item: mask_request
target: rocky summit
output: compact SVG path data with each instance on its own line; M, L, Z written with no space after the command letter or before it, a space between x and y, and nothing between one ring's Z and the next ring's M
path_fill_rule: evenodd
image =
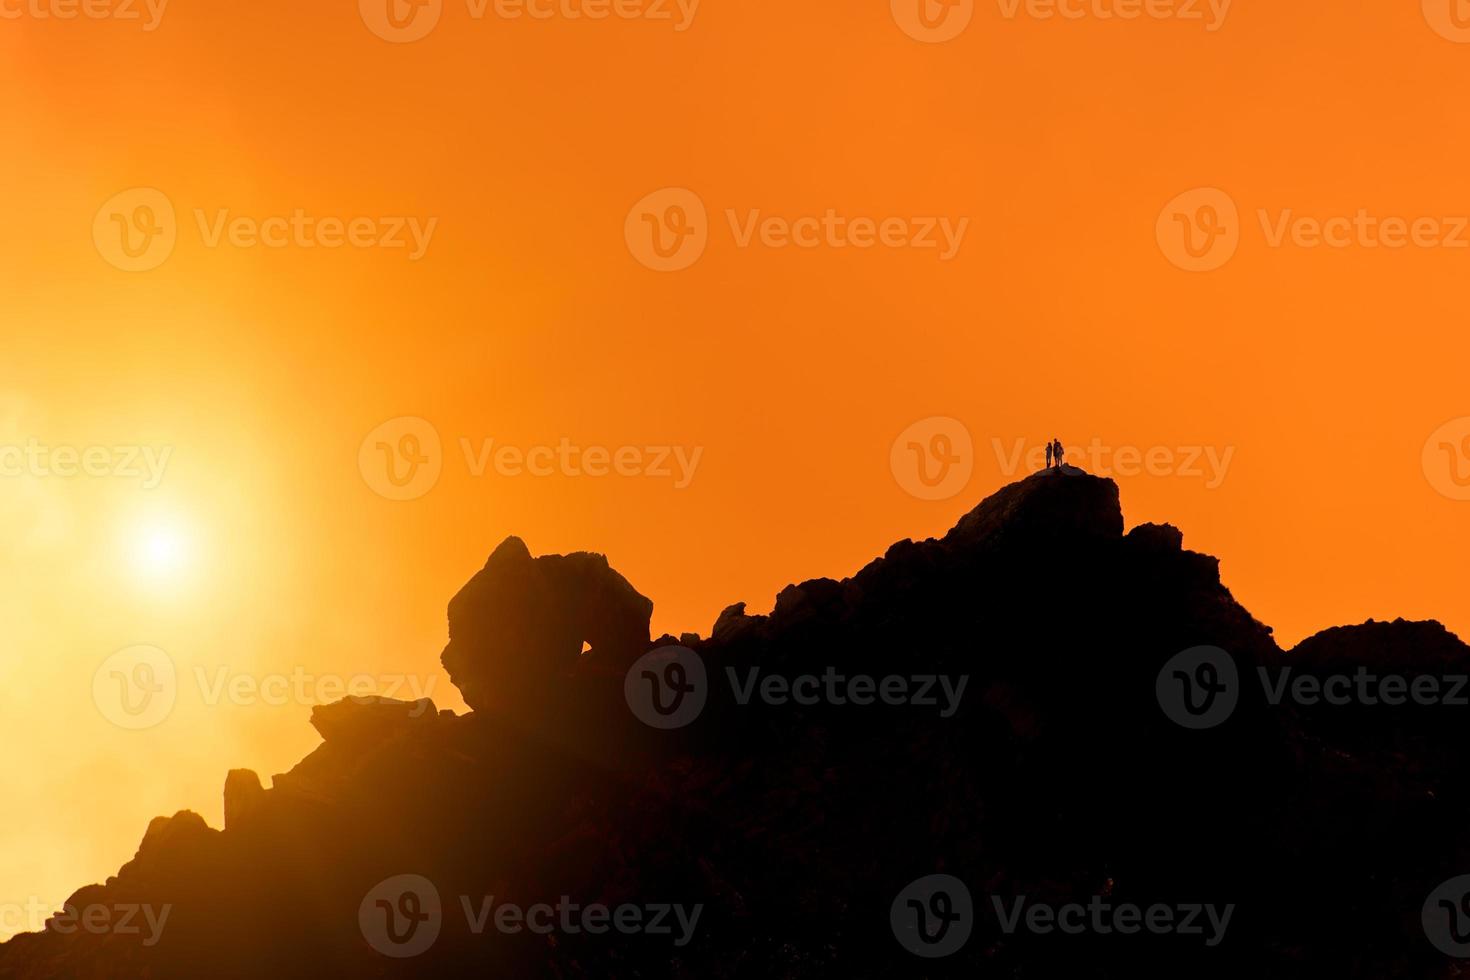
M990 495L940 539L900 542L850 577L791 584L758 616L733 603L704 636L650 638L651 604L600 555L537 556L510 537L450 603L443 665L473 711L461 716L422 701L352 698L312 712L322 745L268 787L252 772L227 775L223 831L187 811L153 821L131 863L73 896L68 906L140 910L137 931L82 929L68 912L0 947L0 978L450 976L633 978L840 977L1454 977L1462 930L1452 879L1470 870L1470 756L1450 690L1470 668L1470 648L1435 623L1375 623L1331 629L1288 651L1227 590L1216 558L1186 550L1181 532L1164 524L1125 528L1117 485L1069 467L1037 474Z

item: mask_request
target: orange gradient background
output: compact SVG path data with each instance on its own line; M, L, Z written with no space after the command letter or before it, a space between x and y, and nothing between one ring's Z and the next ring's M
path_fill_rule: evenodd
M970 27L949 43L921 44L898 27L886 0L703 0L688 31L666 21L473 18L453 0L421 42L391 45L368 31L353 2L170 3L156 31L110 19L0 18L0 171L6 206L0 245L0 444L171 446L165 479L11 477L0 480L0 734L8 748L0 772L0 904L56 903L130 859L150 817L191 807L219 827L225 770L284 771L317 743L306 704L205 704L192 672L414 675L441 707L464 708L438 665L448 599L507 534L521 534L534 552L601 551L655 604L655 632L707 631L722 607L741 599L763 612L786 582L850 574L897 539L936 534L1009 479L995 448L1060 436L1071 446L1233 448L1221 485L1182 475L1120 477L1127 523L1173 522L1190 548L1220 556L1225 584L1288 645L1324 627L1382 617L1438 618L1466 637L1470 504L1440 494L1420 458L1431 432L1470 413L1469 249L1268 248L1256 212L1413 218L1470 215L1470 48L1432 31L1417 3L1235 3L1218 31L1182 19L1042 19L977 2ZM264 218L300 209L315 217L412 215L439 220L427 255L413 263L403 250L206 247L193 211ZM797 218L834 209L844 217L945 216L970 223L952 262L929 250L738 247L725 210ZM459 442L554 446L575 445L702 447L695 479L471 476ZM113 651L145 642L166 650L181 670L179 702L167 722L141 732L117 728L92 703L92 675ZM92 220L105 200L130 187L158 187L178 210L179 246L157 270L120 272L93 247ZM630 255L623 229L633 203L666 186L692 189L709 209L709 248L687 271L654 273ZM1224 189L1241 209L1240 251L1218 271L1190 274L1170 263L1154 234L1164 204L1199 186ZM425 497L397 503L375 493L357 466L366 434L400 415L428 419L443 440L442 478ZM973 475L958 496L929 502L905 493L888 458L897 434L930 415L960 419L974 438ZM139 566L135 539L160 527L184 543L176 567L160 577Z

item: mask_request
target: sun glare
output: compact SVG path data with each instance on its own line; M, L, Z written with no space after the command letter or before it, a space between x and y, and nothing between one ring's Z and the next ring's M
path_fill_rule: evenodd
M188 576L194 559L193 539L184 524L177 520L154 519L135 526L129 549L128 562L132 576L143 584L159 587L176 587L182 584Z

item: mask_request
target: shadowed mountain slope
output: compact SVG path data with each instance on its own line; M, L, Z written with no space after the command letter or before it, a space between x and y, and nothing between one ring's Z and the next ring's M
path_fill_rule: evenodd
M153 946L136 936L51 929L0 946L0 978L266 976L828 977L1451 976L1451 962L1426 941L1420 907L1437 884L1470 868L1470 761L1454 707L1272 704L1267 677L1372 670L1453 675L1470 671L1470 649L1436 624L1376 623L1327 630L1286 653L1221 583L1217 559L1185 550L1178 529L1148 524L1125 533L1117 485L1070 468L1037 474L991 495L941 539L900 542L850 578L789 585L766 616L731 605L704 639L686 634L677 674L646 651L681 641L647 636L651 604L598 555L536 557L510 538L451 603L444 665L475 711L460 717L422 701L349 700L313 710L323 745L265 790L251 772L229 773L223 832L187 812L153 821L135 859L104 884L83 888L73 905L169 907L167 923ZM1007 933L991 900L1234 906L1218 944L1196 935ZM700 907L687 936L500 929L481 914L488 895L498 903ZM943 960L916 957L896 939L889 911L909 883L939 873L965 881L975 903L968 942ZM1239 673L1234 710L1214 728L1187 729L1161 709L1159 677L1177 654L1205 645L1224 650ZM421 875L438 895L437 939L410 958L376 932L428 906L372 902L384 880ZM661 681L687 682L704 705L686 726L665 730L645 722Z

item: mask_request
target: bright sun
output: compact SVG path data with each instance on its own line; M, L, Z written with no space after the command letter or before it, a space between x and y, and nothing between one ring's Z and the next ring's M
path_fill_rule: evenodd
M182 522L176 520L154 519L142 523L134 528L129 550L129 563L135 576L149 584L160 586L175 586L181 584L190 568L193 556L193 544L191 536Z

